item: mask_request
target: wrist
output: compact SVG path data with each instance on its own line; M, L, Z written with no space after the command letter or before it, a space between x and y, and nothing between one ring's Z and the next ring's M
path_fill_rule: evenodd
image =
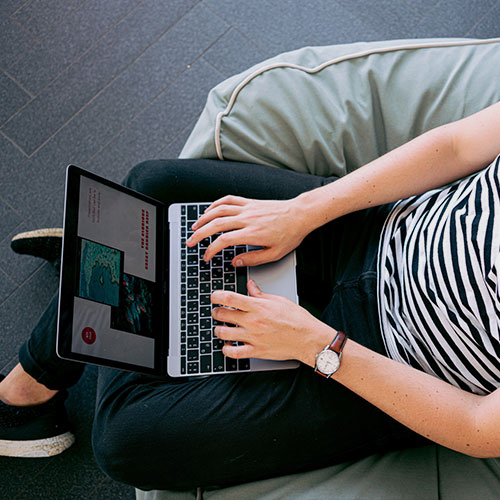
M337 332L332 328L325 324L317 320L317 324L313 326L308 335L305 336L305 340L300 353L299 361L313 368L315 367L316 359L316 355L332 342Z
M340 181L336 181L331 184L302 193L295 198L296 208L300 211L301 217L301 222L309 228L309 232L320 227L329 222L345 214L346 200L342 198L338 193L336 184Z

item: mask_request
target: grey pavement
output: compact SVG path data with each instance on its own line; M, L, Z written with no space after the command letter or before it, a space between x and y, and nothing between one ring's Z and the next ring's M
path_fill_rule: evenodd
M307 45L322 45L360 41L431 37L460 37L487 38L500 36L500 0L71 0L0 0L0 219L0 373L6 373L16 362L17 352L58 286L55 270L41 260L12 254L8 244L15 233L42 226L61 226L65 165L74 163L119 181L135 163L145 159L176 157L202 109L209 90L220 81L268 57ZM95 368L89 368L80 382L71 390L68 409L78 440L72 449L53 459L0 459L0 499L134 499L134 489L108 479L94 462L90 441L96 378Z

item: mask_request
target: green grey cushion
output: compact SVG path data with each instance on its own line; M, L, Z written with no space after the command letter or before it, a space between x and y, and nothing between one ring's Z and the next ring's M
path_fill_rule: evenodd
M212 491L208 490L203 492L203 500L244 500L248 499L271 500L318 500L322 499L351 500L456 500L466 499L498 500L500 488L500 461L496 459L481 460L471 458L438 446L431 445L423 447L370 456L356 462L351 462L300 474L289 475ZM137 500L196 500L196 492L143 491L137 490L136 494Z
M364 164L427 130L468 115L500 100L500 40L435 39L376 42L305 48L277 56L221 83L210 92L205 109L181 153L181 157L194 158L206 157L266 164L321 175L342 175Z

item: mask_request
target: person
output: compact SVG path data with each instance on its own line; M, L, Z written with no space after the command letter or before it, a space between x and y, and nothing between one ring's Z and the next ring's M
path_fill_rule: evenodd
M474 457L500 457L500 355L498 274L500 261L500 161L497 131L500 127L500 102L466 118L434 129L339 179L318 177L270 167L206 160L147 161L132 169L124 184L166 202L215 200L195 224L188 245L192 247L211 234L222 233L205 251L206 261L231 244L253 244L262 248L235 257L234 266L251 266L276 260L296 248L300 304L262 292L254 282L248 282L248 296L222 290L212 292L213 318L236 326L217 325L213 335L225 341L224 355L234 358L296 359L302 363L297 370L224 375L190 379L160 378L100 367L93 441L96 460L109 476L142 489L187 489L199 486L226 485L312 469L402 447L415 446L432 441ZM40 445L43 426L36 424L45 418L45 438L64 435L68 430L62 407L65 391L81 377L82 365L58 359L54 352L55 298L20 352L20 364L0 382L0 442L20 447L27 438ZM36 234L18 238L17 251L36 254ZM330 356L332 340L337 353Z

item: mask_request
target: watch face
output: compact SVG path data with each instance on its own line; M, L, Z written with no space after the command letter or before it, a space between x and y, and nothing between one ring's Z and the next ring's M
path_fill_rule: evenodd
M318 356L317 361L317 369L325 375L329 375L334 373L339 369L340 362L338 354L330 350L321 352Z

